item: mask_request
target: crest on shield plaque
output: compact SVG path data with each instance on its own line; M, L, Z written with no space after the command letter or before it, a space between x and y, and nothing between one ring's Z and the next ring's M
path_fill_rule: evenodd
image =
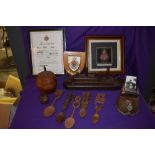
M68 74L73 75L80 73L81 73L85 65L85 52L69 52L65 51L64 54L64 65L65 69Z
M68 56L68 63L71 70L75 72L77 69L78 71L78 69L80 65L81 60L79 56Z

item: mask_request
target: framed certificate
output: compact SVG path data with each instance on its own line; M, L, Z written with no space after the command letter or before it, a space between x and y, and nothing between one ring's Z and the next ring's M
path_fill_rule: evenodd
M123 74L124 72L124 37L122 36L86 36L85 39L85 44L87 55L87 63L86 65L88 69L88 73L113 74Z
M51 71L55 73L53 74L64 74L63 52L65 49L65 44L64 29L49 29L47 30L31 30L29 31L30 43L30 49L32 66L32 75L36 75L42 71L44 70L44 65L48 71Z

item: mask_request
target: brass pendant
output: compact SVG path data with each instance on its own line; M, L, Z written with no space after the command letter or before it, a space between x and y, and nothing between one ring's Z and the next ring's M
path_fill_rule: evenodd
M62 90L56 90L55 93L55 97L51 105L45 108L43 112L43 116L45 117L49 117L53 115L55 111L55 106L56 100L58 100L61 96L63 92Z

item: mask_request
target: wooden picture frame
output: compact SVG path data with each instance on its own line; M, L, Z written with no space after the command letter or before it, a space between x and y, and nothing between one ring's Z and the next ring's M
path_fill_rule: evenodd
M44 66L46 66L47 70L50 71L54 72L54 74L59 75L61 75L65 73L64 69L63 58L63 53L66 49L65 37L65 33L63 28L55 28L50 29L30 29L29 32L29 46L30 52L31 70L32 75L35 76L40 72L43 71Z
M124 72L124 37L122 36L85 36L85 42L86 60L86 68L88 72L88 73L103 74L108 74L106 75L115 74L123 74Z

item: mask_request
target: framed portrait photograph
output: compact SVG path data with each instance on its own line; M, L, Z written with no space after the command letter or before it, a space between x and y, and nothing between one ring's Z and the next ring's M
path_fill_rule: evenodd
M39 30L31 30L29 31L30 43L30 57L32 64L32 75L36 75L44 70L44 65L48 71L52 71L55 74L64 74L63 51L64 53L65 47L65 42L64 29L44 29Z
M137 92L137 77L135 76L126 76L125 85L125 92L128 93L132 93L136 94Z
M124 72L124 37L122 36L86 36L85 39L85 45L87 56L87 60L86 65L88 69L88 73L92 73L115 74L123 74Z

